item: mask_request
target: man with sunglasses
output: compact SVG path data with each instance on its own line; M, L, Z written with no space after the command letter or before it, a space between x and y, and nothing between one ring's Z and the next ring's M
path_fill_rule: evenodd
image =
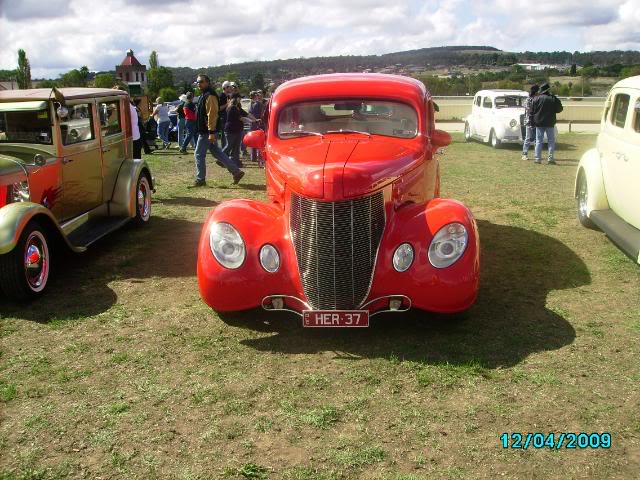
M197 105L197 131L198 135L195 152L196 178L193 187L206 186L206 153L209 148L213 156L225 166L233 176L233 183L237 184L244 175L244 172L239 169L217 145L216 130L218 119L219 110L218 105L218 97L211 87L209 76L200 73L197 78L197 84L201 93Z

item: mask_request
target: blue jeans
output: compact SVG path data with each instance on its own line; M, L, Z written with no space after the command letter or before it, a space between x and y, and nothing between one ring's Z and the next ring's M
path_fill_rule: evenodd
M233 161L236 165L240 166L240 148L242 136L242 131L240 132L225 132L227 140L227 144L224 149L224 151Z
M159 123L158 124L157 131L158 135L163 142L163 143L168 144L169 140L168 136L171 123L170 121L164 121Z
M548 161L554 161L555 139L555 131L554 127L536 127L535 159L539 161L541 158L544 136L546 133L548 144Z
M185 150L188 144L190 143L194 149L196 145L196 121L186 121L185 125L186 131L186 135L180 145L181 150Z
M184 137L186 133L185 126L185 119L180 117L178 117L177 126L177 141L178 145L181 145Z
M194 154L196 167L196 181L204 181L206 178L206 156L207 150L210 150L213 156L218 160L223 163L226 168L233 174L237 173L239 169L220 149L217 144L217 141L211 142L210 143L208 134L199 134Z
M531 126L527 125L529 126L525 126L526 135L524 139L523 140L523 147L522 154L526 156L531 145L531 144L535 142L535 127Z

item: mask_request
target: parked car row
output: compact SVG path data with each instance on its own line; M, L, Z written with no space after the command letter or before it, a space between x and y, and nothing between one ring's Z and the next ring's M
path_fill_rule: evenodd
M422 83L406 77L375 74L336 74L295 79L277 88L265 118L265 129L246 133L245 145L262 150L266 163L267 202L239 198L218 204L205 222L198 247L198 281L203 300L218 312L259 308L291 311L301 316L305 327L365 327L374 314L415 309L451 313L467 310L477 298L480 272L480 241L474 215L461 203L440 197L439 152L451 142L450 134L435 128L433 99ZM150 219L153 178L146 162L133 158L128 97L124 92L100 89L37 90L0 92L0 288L11 299L37 298L46 288L58 245L79 253L107 233L133 219L142 225ZM585 153L578 166L575 188L580 223L590 228L600 228L633 259L640 261L640 76L619 82L608 95L596 148ZM522 140L521 111L526 92L499 90L477 92L471 116L466 119L465 137L480 138L494 145Z

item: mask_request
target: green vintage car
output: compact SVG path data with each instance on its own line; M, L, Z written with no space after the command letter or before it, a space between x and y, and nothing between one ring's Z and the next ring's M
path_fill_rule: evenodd
M143 225L149 221L151 210L151 194L154 188L151 172L145 161L133 158L132 127L129 97L126 92L108 89L77 88L0 91L0 288L10 299L23 300L37 297L44 292L52 272L52 257L65 247L74 252L83 252L92 243L131 220Z

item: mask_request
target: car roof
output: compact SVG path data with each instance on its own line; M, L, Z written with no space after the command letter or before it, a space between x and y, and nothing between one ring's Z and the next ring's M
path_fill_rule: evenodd
M426 97L430 95L422 82L412 78L403 76L371 73L336 73L303 77L288 81L278 87L272 97L273 105L315 99L361 97L391 99L418 104L423 103Z
M40 89L17 90L12 90L0 91L0 101L23 101L46 100L54 98L53 89L47 88L38 88ZM62 94L64 98L70 100L79 98L96 97L102 97L122 95L124 96L128 95L125 91L101 88L89 88L71 87L69 88L62 88L56 89Z
M639 76L635 76L626 78L616 83L613 87L614 88L629 88L640 89L640 74Z
M509 94L527 95L528 97L528 92L522 90L508 89L491 89L489 90L481 90L477 92L474 96L481 95L485 95L489 96L493 95L495 96Z

